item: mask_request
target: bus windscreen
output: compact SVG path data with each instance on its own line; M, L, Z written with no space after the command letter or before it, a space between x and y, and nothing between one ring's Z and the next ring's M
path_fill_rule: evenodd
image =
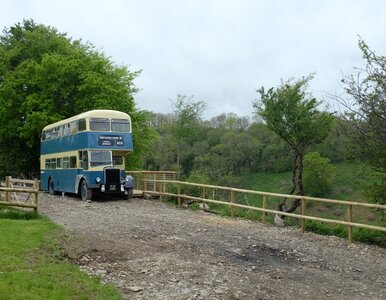
M112 164L112 155L111 151L90 151L90 165L91 167L102 166L111 166Z

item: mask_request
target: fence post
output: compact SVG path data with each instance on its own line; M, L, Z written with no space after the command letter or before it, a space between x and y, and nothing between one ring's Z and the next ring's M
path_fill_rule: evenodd
M263 201L262 208L265 209L267 208L267 196L265 195L263 195ZM267 214L264 210L262 213L262 223L265 224L266 222L266 218Z
M36 208L34 208L35 213L38 213L38 203L39 187L39 181L36 177L34 180L33 188L35 191L35 202Z
M11 186L11 181L12 177L10 176L6 176L5 179L5 184L6 188L10 188ZM7 191L5 193L5 200L8 202L10 202L10 193L11 192Z
M140 175L138 172L138 176L136 176L135 180L136 186L136 190L139 190L139 185Z
M207 189L203 188L202 197L203 198L205 199L206 197L206 190ZM203 211L206 211L206 202L204 201L202 201L203 207Z
M303 216L305 215L306 207L306 200L302 198L301 201L301 215ZM301 230L303 234L305 231L305 219L302 218L301 221Z
M167 183L163 182L162 187L162 192L165 193L166 189L166 184ZM166 173L163 173L163 181L166 181Z
M348 210L347 212L348 214L347 219L348 217L348 222L352 222L352 205L348 205ZM351 243L352 243L352 226L348 225L348 242Z
M154 173L153 176L153 191L156 192L157 192L157 188L156 179L157 181L156 177L156 173Z
M232 189L231 192L231 204L233 204L234 204L235 200L235 194L233 193L235 193ZM232 205L231 206L231 217L234 218L235 216L235 207Z
M146 177L146 173L143 173L143 194L145 194L146 190L146 184L147 186Z
M158 189L159 199L161 203L163 199L163 194L162 196L163 190L163 184L162 182L158 182ZM163 180L159 178L158 178L157 180Z
M181 208L181 203L180 188L180 183L177 183L178 195L178 208Z

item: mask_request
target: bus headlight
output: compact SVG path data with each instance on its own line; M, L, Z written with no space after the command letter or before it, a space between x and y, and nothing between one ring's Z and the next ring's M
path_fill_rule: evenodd
M96 179L96 183L98 183L99 184L101 180L98 176Z

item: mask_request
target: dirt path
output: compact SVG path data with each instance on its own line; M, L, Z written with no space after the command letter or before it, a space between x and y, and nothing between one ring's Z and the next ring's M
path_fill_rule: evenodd
M179 209L153 200L113 201L85 203L75 198L54 196L42 194L41 212L63 226L74 236L81 236L83 240L82 249L77 249L77 253L81 253L78 260L81 269L90 274L100 276L103 282L112 282L120 288L125 299L386 299L386 249L360 244L348 244L345 240L308 233L302 235L297 228L279 228L241 220L233 220L202 212Z

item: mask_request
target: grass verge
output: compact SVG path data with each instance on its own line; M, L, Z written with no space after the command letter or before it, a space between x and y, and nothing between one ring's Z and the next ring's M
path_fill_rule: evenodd
M121 299L119 291L111 285L102 285L97 278L91 278L87 274L80 272L78 267L60 258L59 253L60 246L57 237L63 235L63 230L46 218L34 213L0 207L0 299Z

